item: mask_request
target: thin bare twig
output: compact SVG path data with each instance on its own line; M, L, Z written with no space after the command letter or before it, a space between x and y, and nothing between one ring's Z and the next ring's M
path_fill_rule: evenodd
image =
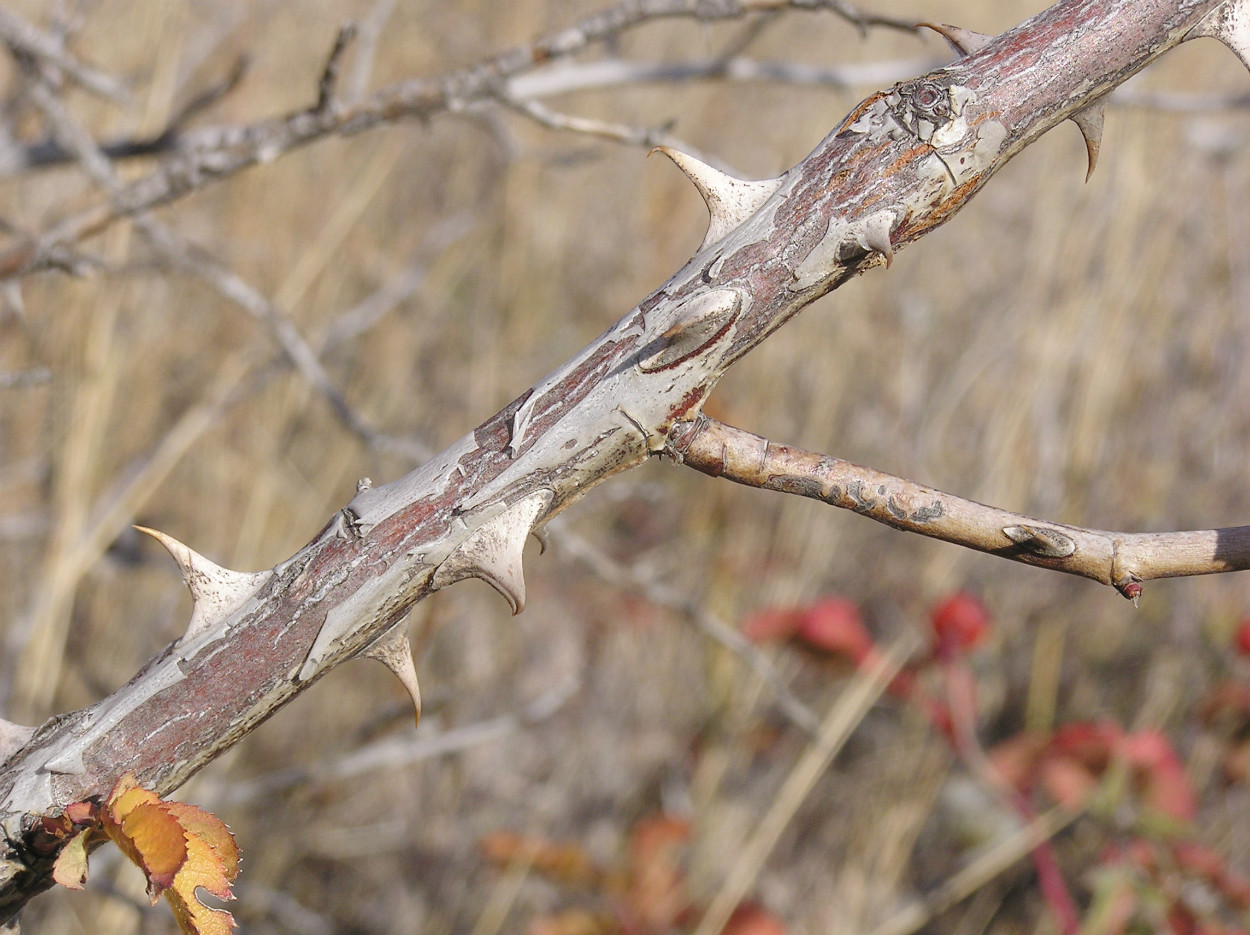
M1078 575L1115 587L1123 596L1136 601L1146 580L1250 569L1250 526L1165 533L1126 533L1096 530L1055 523L977 503L901 478L825 455L783 445L702 416L696 421L677 423L669 434L669 452L678 460L702 472L751 486L800 495L853 511L890 526L1036 566Z
M340 27L323 69L318 85L318 97L314 110L320 112L330 108L337 93L340 69L345 52L357 35L355 24L347 23Z
M125 186L106 202L64 217L36 240L0 253L0 280L47 267L54 250L98 233L119 219L175 201L200 188L256 164L270 162L296 148L332 135L357 133L376 126L409 118L426 119L440 112L459 111L496 98L508 80L555 59L567 57L648 22L669 18L692 18L704 21L735 20L757 12L784 9L832 11L862 29L875 25L915 32L913 24L889 17L868 16L843 0L729 0L717 4L701 0L626 0L584 18L575 25L487 59L478 64L430 78L415 79L381 89L360 102L332 102L240 127L229 127L199 135L193 148L168 155L152 173Z
M670 609L688 618L706 635L737 655L773 692L782 711L789 720L810 736L817 737L820 730L820 718L793 693L768 657L752 644L735 628L697 602L681 595L646 572L614 561L558 520L549 525L548 529L559 548L584 564L602 579L612 584L636 588L653 604Z
M501 92L499 100L515 111L550 129L581 133L630 145L640 146L650 149L661 145L665 145L689 151L689 145L668 133L673 122L654 128L639 127L564 114L547 107L535 101L516 98Z
M209 796L217 807L251 801L299 785L312 782L324 784L346 780L383 769L403 767L424 760L454 753L503 739L555 715L581 689L578 681L570 680L558 683L518 711L477 722L456 727L432 735L422 732L418 737L409 733L385 737L359 747L323 764L285 769L248 780L233 780Z
M125 103L129 96L124 84L117 79L83 63L68 53L58 39L40 30L13 12L6 6L0 6L0 38L16 56L37 60L64 74L83 88L95 94L118 103Z

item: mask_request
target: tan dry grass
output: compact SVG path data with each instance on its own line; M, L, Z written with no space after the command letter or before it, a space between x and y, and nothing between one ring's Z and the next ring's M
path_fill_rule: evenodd
M736 424L1012 508L1099 527L1157 529L1245 522L1250 510L1250 154L1246 113L1185 115L1119 108L1110 112L1101 166L1087 187L1077 131L1064 126L1016 160L953 224L808 311L733 372L716 395L717 412ZM770 698L736 661L678 619L588 576L557 553L528 559L532 598L515 622L495 595L471 582L440 595L418 614L428 711L420 735L467 725L520 708L566 677L582 687L559 713L494 743L346 781L296 784L280 794L220 808L247 854L238 916L248 930L454 931L472 928L494 897L506 931L579 899L534 877L506 878L481 859L478 836L502 828L582 841L598 859L614 860L632 820L665 804L694 818L691 887L710 900L801 754L803 738L788 730L763 751L754 738L775 716ZM30 721L91 702L117 687L184 625L188 605L171 562L127 531L131 521L158 527L232 567L267 567L295 551L352 492L356 478L392 479L409 465L366 450L276 355L261 327L201 281L152 268L139 236L122 227L90 246L119 269L80 281L50 274L25 282L26 317L0 316L0 369L49 368L49 383L0 393L0 531L0 597L0 620L9 631L33 625L7 714ZM702 207L678 173L635 150L537 129L508 114L397 126L319 145L206 190L160 214L285 308L314 346L337 316L419 260L428 267L420 288L369 332L326 355L330 373L373 425L438 447L461 435L577 349L672 272L699 240ZM1107 590L902 535L809 503L732 487L655 463L598 490L569 516L579 532L737 621L763 605L842 593L866 604L880 634L920 625L926 605L955 586L980 589L999 621L994 644L979 658L986 738L1094 715L1160 724L1196 756L1204 747L1186 714L1213 678L1233 671L1222 642L1248 603L1246 577L1152 584L1137 612ZM782 835L752 889L798 931L857 931L884 922L907 897L955 872L963 855L942 790L952 769L942 743L906 712L889 706L870 717ZM210 117L241 122L307 102L336 25L369 12L366 2L185 4L106 0L86 6L77 50L141 89L129 112L71 94L73 109L101 136L136 130L248 52L252 74ZM559 103L580 114L652 126L677 117L677 134L749 174L765 176L799 160L862 93L726 84L583 93ZM371 738L410 731L397 688L364 661L335 672L183 790L209 807L242 780L340 758ZM378 44L376 82L439 71L563 24L598 2L399 3ZM766 30L753 54L822 63L917 56L914 39L881 33L862 41L832 18L790 15ZM145 916L120 894L46 896L28 913L28 931L168 931L166 915ZM0 216L33 230L91 195L73 168L0 182ZM1142 80L1144 88L1244 91L1246 76L1214 43L1194 43ZM1045 922L1017 871L936 925L1032 931ZM1250 870L1245 788L1223 789L1207 770L1202 829L1243 870ZM672 22L624 38L623 53L656 58L710 54L737 29ZM1042 4L908 0L889 12L997 31L1036 11ZM827 709L843 686L786 650L776 658L814 709ZM1100 840L1094 827L1067 842L1078 867ZM443 246L431 232L464 213L469 233ZM134 898L134 871L117 868L118 892Z

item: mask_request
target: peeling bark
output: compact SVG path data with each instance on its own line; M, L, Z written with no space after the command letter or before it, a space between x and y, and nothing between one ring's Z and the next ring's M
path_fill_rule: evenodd
M432 591L470 575L487 579L518 612L525 602L520 553L530 531L586 494L594 485L664 449L673 424L692 418L724 372L810 302L874 267L953 216L1006 161L1050 128L1096 104L1106 93L1193 32L1244 45L1248 0L1065 0L949 66L872 95L856 107L806 159L772 182L747 183L713 174L681 154L669 154L699 185L713 214L706 241L684 267L579 354L418 470L382 488L365 487L298 553L269 571L246 575L221 568L166 538L197 600L190 628L110 697L41 725L0 768L0 925L51 883L50 862L59 844L39 838L37 820L77 800L107 793L121 774L132 770L140 784L161 794L171 791L336 665L361 653L397 658L391 635L413 605ZM0 748L22 742L22 730L6 728Z

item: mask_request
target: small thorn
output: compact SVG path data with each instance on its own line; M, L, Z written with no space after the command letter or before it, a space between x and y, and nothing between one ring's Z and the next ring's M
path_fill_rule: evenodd
M856 232L859 243L866 248L881 253L885 257L887 269L892 265L893 253L890 236L894 220L894 214L885 210L871 216L862 223Z
M695 185L704 199L710 214L709 226L699 249L721 240L757 211L781 186L782 178L753 181L738 179L706 164L694 157L667 146L657 146L651 152L660 151L676 164Z
M1186 35L1186 40L1194 38L1207 37L1218 39L1234 53L1246 68L1250 71L1250 0L1228 0L1209 13Z
M193 598L193 609L184 640L188 640L213 628L217 622L235 610L257 591L271 575L273 571L251 572L240 572L220 567L174 538L160 531L136 525L135 529L157 539L173 557Z
M1015 544L1040 557L1051 558L1064 558L1076 553L1076 544L1070 537L1056 530L1039 526L1022 524L1003 528L1003 533Z
M1072 115L1069 119L1077 125L1083 137L1086 146L1088 163L1086 182L1090 179L1096 166L1099 155L1103 130L1105 111L1105 101L1100 101Z
M435 590L469 577L478 577L494 587L508 602L514 615L524 610L526 595L522 558L524 544L539 517L550 503L551 491L541 491L516 502L475 530L448 555L436 570L431 582Z
M936 24L929 22L919 22L916 27L927 28L941 35L955 52L962 57L972 54L986 45L996 37L960 27L944 24Z
M422 708L421 695L414 663L407 635L406 624L401 622L365 649L362 655L379 661L394 673L407 691L413 703L415 712L415 721L419 725Z
M21 749L27 743L34 732L35 728L17 724L0 718L0 763L4 762Z

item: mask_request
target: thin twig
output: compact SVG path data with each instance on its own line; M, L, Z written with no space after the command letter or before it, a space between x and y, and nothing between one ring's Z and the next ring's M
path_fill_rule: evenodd
M380 90L359 102L334 102L322 109L304 109L241 127L226 127L213 134L198 134L195 147L170 154L149 174L127 185L109 200L60 219L36 241L0 253L0 280L46 268L54 249L78 242L100 232L121 218L173 202L207 185L258 163L268 163L295 149L332 135L356 133L407 118L425 119L442 112L461 110L494 99L509 80L555 59L565 58L651 21L669 18L691 18L703 21L735 20L754 13L780 9L832 11L863 29L875 25L915 32L912 24L886 17L867 16L843 0L743 0L715 5L702 0L626 0L582 19L575 25L484 60L478 64L430 78L409 80Z
M321 77L318 83L318 98L314 109L317 113L324 111L332 105L337 91L340 69L343 57L347 49L356 37L356 26L351 23L347 23L339 28L335 40L322 71Z
M743 845L727 876L695 931L695 935L715 935L722 932L729 917L745 896L780 837L811 790L868 711L897 674L911 651L910 640L903 638L878 657L872 666L859 670L844 692L838 697L821 723L818 735L798 759L769 808L750 837Z
M533 100L520 99L501 93L498 98L510 108L549 129L581 133L617 142L651 149L661 145L671 146L685 151L690 149L689 145L668 133L672 122L656 128L639 127L564 114L551 109Z
M548 531L560 551L565 551L607 582L636 589L655 605L668 608L688 618L705 634L738 656L773 692L780 708L787 718L811 737L819 736L820 720L789 688L769 658L750 642L735 628L696 601L684 597L645 571L613 561L582 537L568 529L566 524L558 520L548 525Z
M6 6L0 6L0 40L6 43L15 55L37 60L63 73L84 89L117 103L127 103L129 96L124 84L117 79L85 64L67 53L59 40L40 30L17 15Z
M431 735L425 732L426 722L422 722L423 730L419 736L408 733L385 737L346 753L328 762L309 767L297 767L281 770L249 780L232 781L209 796L217 807L232 806L305 783L325 784L346 780L381 770L409 766L414 763L498 741L552 717L580 690L580 683L571 680L559 683L516 712L461 726Z
M678 460L699 471L743 484L800 495L853 511L889 526L1021 562L1088 578L1116 588L1123 596L1136 601L1146 580L1250 569L1250 526L1164 533L1127 533L1087 529L1036 518L977 503L908 480L825 455L783 445L702 416L697 421L677 423L669 434L669 452Z

